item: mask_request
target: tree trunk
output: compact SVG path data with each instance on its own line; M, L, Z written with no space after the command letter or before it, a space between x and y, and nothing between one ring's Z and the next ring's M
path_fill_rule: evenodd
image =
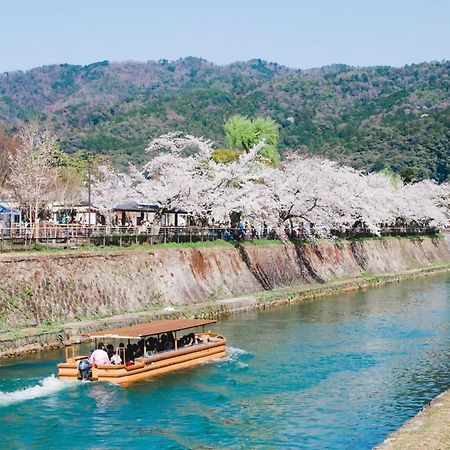
M161 218L163 214L164 210L159 210L161 211L156 212L150 227L150 235L154 236L158 236L161 226Z
M35 241L37 245L39 241L39 218L38 220L39 209L37 203L35 205L34 215L35 227Z

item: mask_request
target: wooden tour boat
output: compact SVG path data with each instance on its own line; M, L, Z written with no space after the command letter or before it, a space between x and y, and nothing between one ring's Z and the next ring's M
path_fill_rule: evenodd
M135 358L131 364L126 356L126 349L118 346L115 352L123 363L115 365L111 364L94 365L90 368L89 381L106 381L122 385L181 369L190 367L226 356L226 339L221 335L205 330L205 326L215 323L215 320L194 319L176 319L174 320L163 320L140 324L128 327L107 330L102 332L92 333L87 336L95 340L95 349L99 338L103 341L114 340L140 341L144 341L144 356ZM89 356L76 356L74 345L66 346L66 362L58 364L58 376L62 379L81 380L80 362L89 360ZM159 340L163 335L173 337L173 349L149 354L146 347L149 338L155 337ZM192 338L190 345L181 345L187 343L181 339L177 339L177 332L202 326L202 331L190 334Z

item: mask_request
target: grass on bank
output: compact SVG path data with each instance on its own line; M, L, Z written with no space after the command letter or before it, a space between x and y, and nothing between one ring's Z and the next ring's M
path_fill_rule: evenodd
M24 254L44 254L67 253L92 253L122 251L149 251L157 249L179 249L202 248L206 248L225 247L234 248L240 245L245 246L278 245L282 244L282 240L256 240L239 243L235 241L227 241L220 239L212 241L184 242L177 243L173 242L154 244L147 243L137 244L135 243L121 246L117 245L101 246L96 246L62 247L55 247L43 244L35 244L21 247L20 249L16 249L3 253L11 255L17 253Z
M362 237L344 238L340 238L336 241L344 242L348 241L351 242L365 241L369 240L386 241L398 239L407 239L413 241L420 241L426 238L437 239L443 238L446 236L442 233L436 233L434 234L414 235L392 236L370 236Z
M274 245L282 245L283 241L279 240L257 239L243 242L227 241L220 239L212 241L184 242L177 243L173 242L153 244L147 243L133 243L121 246L117 245L97 246L92 245L86 246L69 247L63 246L58 247L44 244L34 244L12 249L4 252L0 251L0 254L10 255L19 254L66 254L111 252L142 251L149 251L157 249L176 249L207 248L226 247L233 248L241 246L248 247ZM420 241L427 238L437 239L444 238L443 234L438 233L433 235L390 236L374 236L347 238L339 238L334 240L321 238L312 240L308 239L295 239L290 242L298 245L312 243L332 242L336 243L357 242L361 242L370 240L385 241L400 239L406 239L414 241Z

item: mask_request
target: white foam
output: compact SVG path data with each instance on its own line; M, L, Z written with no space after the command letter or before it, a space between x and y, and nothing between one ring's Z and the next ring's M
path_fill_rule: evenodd
M70 385L71 384L58 379L53 375L43 379L40 384L30 387L10 392L0 392L0 407L29 400L48 396L61 390Z
M243 362L239 361L236 362L236 367L239 369L243 369L249 367L249 365Z
M229 346L227 346L226 351L226 357L224 358L213 360L209 362L216 364L230 363L236 363L236 367L241 368L247 367L248 365L238 360L245 355L251 355L245 350Z
M228 348L227 346L227 359L232 361L236 361L237 360L244 355L248 355L249 353L246 351L245 350L229 346Z

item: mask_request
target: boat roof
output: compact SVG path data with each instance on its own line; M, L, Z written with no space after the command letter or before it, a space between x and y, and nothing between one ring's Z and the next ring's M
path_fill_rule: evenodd
M132 326L112 329L86 334L92 338L113 338L136 339L140 339L147 336L155 335L169 332L178 331L201 326L212 324L216 322L216 320L204 319L174 319L172 320L162 320L138 324Z

